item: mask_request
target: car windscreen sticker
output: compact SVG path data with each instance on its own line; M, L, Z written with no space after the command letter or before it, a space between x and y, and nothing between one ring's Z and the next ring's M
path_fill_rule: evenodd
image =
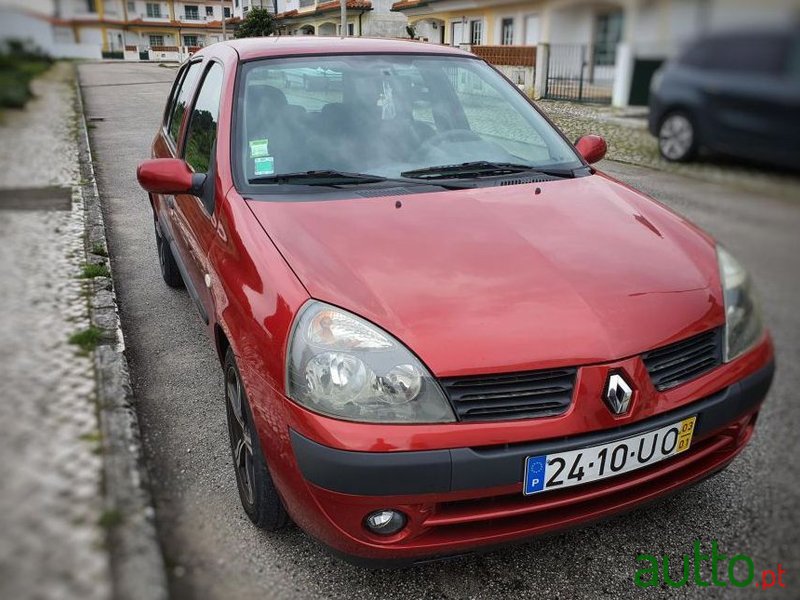
M270 175L274 173L274 158L270 156L262 156L254 159L254 172L255 176Z
M250 157L253 158L262 157L266 157L269 155L268 146L268 139L249 140L250 152Z

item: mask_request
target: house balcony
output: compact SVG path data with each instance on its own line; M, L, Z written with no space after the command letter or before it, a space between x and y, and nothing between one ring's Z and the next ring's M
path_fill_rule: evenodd
M214 16L207 16L203 14L195 13L189 13L187 14L181 14L177 15L177 19L182 22L197 23L204 23L210 20L214 20Z
M136 16L143 21L154 22L169 22L170 20L168 14L161 14L157 16L149 16L146 14L141 13ZM133 17L133 16L129 14L129 19Z

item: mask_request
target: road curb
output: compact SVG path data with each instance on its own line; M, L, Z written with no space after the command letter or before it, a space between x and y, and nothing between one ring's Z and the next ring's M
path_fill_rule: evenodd
M102 332L93 356L96 376L98 413L102 438L105 516L108 523L107 545L110 555L114 598L121 600L161 600L169 597L164 559L157 537L154 506L144 460L139 423L135 407L112 277L99 277L92 280L89 291L90 323ZM99 193L96 182L79 77L76 71L76 94L81 182L80 187L84 203L85 250L87 262L109 265L106 234Z

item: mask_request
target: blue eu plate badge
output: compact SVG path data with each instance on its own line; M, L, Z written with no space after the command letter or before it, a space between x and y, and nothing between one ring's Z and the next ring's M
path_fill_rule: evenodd
M545 479L546 462L547 456L543 456L527 457L525 463L525 475L523 493L527 495L542 491L544 489Z

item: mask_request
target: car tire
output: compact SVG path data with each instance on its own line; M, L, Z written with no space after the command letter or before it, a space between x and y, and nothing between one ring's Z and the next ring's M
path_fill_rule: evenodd
M699 146L697 132L694 121L688 113L680 110L667 112L661 120L658 132L658 146L662 157L671 162L689 162L696 158Z
M267 531L276 531L286 526L289 522L289 517L279 496L269 472L254 424L252 413L233 352L229 347L224 360L225 398L227 420L234 470L241 503L247 515L256 526Z
M156 220L155 227L156 241L161 274L163 279L168 286L174 288L180 288L184 287L184 282L171 249L169 243L163 234L157 221Z

